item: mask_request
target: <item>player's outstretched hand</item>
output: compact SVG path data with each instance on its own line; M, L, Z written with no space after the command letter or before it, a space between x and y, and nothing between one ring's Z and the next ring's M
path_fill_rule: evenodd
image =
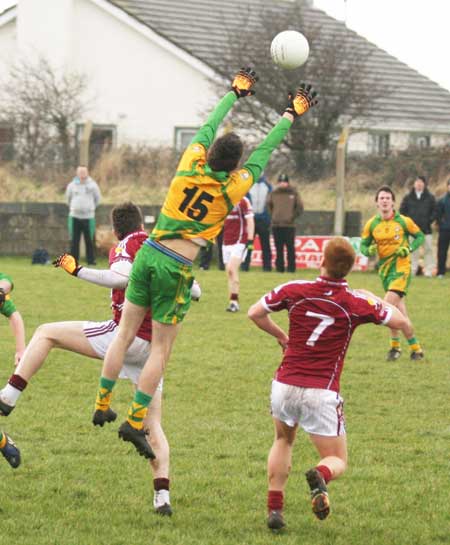
M77 276L79 271L82 267L79 266L77 261L74 256L70 255L71 254L64 253L57 258L53 263L54 266L63 268L65 271L72 275Z
M395 253L395 254L400 257L407 257L410 253L410 249L407 247L399 247Z
M310 84L302 83L301 84L295 95L291 92L288 93L288 104L285 112L289 113L294 116L294 118L298 117L306 113L309 109L318 104L318 97L317 93Z
M252 88L258 79L255 72L252 68L248 67L246 68L242 68L235 76L232 82L231 88L235 93L238 99L244 97L255 94L255 92Z
M2 307L6 300L6 293L4 289L2 288L0 288L0 308Z

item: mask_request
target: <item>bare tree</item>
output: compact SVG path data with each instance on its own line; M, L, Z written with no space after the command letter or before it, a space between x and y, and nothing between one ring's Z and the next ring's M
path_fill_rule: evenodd
M58 72L46 59L40 58L35 63L24 59L12 66L6 80L0 84L0 120L4 125L12 126L14 133L15 157L18 165L24 168L33 168L51 163L61 165L64 169L72 166L75 160L75 132L76 126L87 106L86 92L87 86L86 79L82 74Z
M233 119L235 126L248 128L250 115L252 132L264 134L273 126L275 115L282 112L287 102L287 91L296 89L301 81L312 83L320 95L320 105L295 123L285 142L285 146L298 169L305 178L316 179L322 175L329 158L334 154L336 140L343 126L356 118L360 119L370 112L372 105L387 91L371 76L368 66L368 61L375 48L339 23L307 7L302 0L294 0L290 2L264 3L265 9L256 11L245 7L227 29L226 48L216 55L220 60L216 67L220 74L228 78L237 67L250 65L256 67L261 82L257 86L256 100L242 101L238 109L239 114ZM300 30L308 39L311 52L307 64L295 70L284 70L274 65L270 57L270 42L277 33L285 29Z

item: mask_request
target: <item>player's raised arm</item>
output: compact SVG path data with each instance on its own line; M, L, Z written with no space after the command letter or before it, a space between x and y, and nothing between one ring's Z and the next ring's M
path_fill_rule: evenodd
M312 107L318 103L318 99L316 91L308 84L302 83L294 96L292 93L288 93L288 104L279 121L273 128L261 143L252 153L243 167L251 172L254 181L258 180L263 172L272 153L280 144L286 135L295 119L303 115Z
M231 89L220 101L208 117L204 125L199 130L193 138L190 144L202 144L207 150L214 140L218 127L237 100L244 97L253 95L255 92L252 88L258 79L254 70L249 67L239 71L235 76L231 85Z

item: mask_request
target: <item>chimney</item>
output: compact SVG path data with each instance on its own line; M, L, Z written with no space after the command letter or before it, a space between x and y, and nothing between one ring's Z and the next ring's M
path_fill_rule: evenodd
M72 53L71 49L73 28L73 0L47 0L43 1L29 0L18 0L17 34L19 54L28 59L42 55L54 67L63 67L68 61Z

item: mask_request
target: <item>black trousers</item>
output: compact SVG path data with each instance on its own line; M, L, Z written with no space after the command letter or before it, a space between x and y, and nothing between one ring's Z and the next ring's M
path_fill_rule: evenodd
M71 221L71 246L70 253L79 261L79 248L81 236L83 233L86 249L86 255L88 264L95 264L95 253L93 239L93 227L95 224L93 219L80 219L71 217L68 221Z
M446 271L446 264L448 251L450 243L450 231L446 231L440 230L438 238L438 266L437 275L444 275Z
M284 253L284 246L287 250L287 272L295 272L296 268L295 257L295 237L296 231L295 227L273 227L272 229L276 251L276 270L279 272L285 272Z
M255 235L258 235L261 244L263 264L263 270L268 272L272 270L272 256L270 244L270 223L260 219L255 219ZM248 251L245 261L242 263L241 268L244 271L248 271L250 266L251 258L251 253L252 252Z
M208 270L213 256L213 245L210 245L206 247L201 247L200 252L200 258L199 267L204 270ZM221 270L226 270L223 261L222 250L223 232L222 230L216 238L217 248L217 254L218 268Z

